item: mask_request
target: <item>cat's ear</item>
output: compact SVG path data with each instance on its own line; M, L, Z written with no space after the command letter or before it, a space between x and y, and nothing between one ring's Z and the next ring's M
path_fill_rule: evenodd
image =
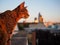
M20 5L20 9L23 9L25 4L25 2L22 2Z

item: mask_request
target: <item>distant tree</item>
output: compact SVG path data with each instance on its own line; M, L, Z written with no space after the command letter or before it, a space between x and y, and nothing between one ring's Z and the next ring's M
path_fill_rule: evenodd
M23 24L18 24L18 29L20 30L24 30L24 28Z
M25 23L24 26L25 27L29 27L29 23Z

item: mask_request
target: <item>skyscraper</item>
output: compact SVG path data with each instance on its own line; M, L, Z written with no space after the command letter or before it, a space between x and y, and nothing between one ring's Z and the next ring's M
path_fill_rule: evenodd
M43 19L41 14L39 12L38 17L38 19L39 23L43 23Z

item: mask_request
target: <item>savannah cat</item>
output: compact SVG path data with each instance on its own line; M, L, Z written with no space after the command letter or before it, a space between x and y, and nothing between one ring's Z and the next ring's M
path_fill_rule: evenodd
M9 41L13 31L15 26L17 23L19 19L24 18L25 19L29 17L28 10L27 11L26 7L24 7L25 2L22 3L16 8L12 10L8 10L0 14L0 45L9 45Z

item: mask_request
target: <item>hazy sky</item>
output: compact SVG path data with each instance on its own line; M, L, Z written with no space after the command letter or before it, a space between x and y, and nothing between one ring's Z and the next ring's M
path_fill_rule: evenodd
M34 21L34 18L37 17L38 17L38 15L39 11L44 19L44 21L49 21L56 22L60 22L60 0L0 0L0 12L3 12L7 10L13 10L15 8L24 1L25 1L26 4L24 5L29 6L27 8L29 12L30 16L27 20L27 22L30 21L32 21L30 22ZM23 19L21 19L20 21L19 19L19 23L21 21L22 23Z

